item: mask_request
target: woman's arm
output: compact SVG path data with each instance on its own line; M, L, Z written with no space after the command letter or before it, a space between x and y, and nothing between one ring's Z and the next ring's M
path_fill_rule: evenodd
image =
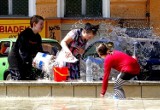
M68 36L68 33L61 42L61 45L63 49L67 52L71 52L70 51L68 47L68 44L72 41L73 41L72 37L70 36Z
M102 86L101 92L101 96L104 96L106 92L108 86L108 82L111 69L111 62L110 58L112 57L107 57L104 61L104 74Z

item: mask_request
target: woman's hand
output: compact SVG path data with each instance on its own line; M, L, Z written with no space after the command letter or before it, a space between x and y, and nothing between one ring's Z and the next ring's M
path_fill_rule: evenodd
M76 48L78 52L78 53L82 55L84 53L84 49L76 47L78 48Z
M103 98L105 96L103 94L99 94L101 95L99 96Z

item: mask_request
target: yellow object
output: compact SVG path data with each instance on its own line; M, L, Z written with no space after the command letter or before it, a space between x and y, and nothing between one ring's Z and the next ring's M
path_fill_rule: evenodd
M0 38L16 38L20 32L21 32L27 28L28 27L30 27L30 19L26 18L20 19L21 18L16 18L14 19L0 19ZM45 21L44 24L44 28L41 33L40 32L41 37L45 37Z

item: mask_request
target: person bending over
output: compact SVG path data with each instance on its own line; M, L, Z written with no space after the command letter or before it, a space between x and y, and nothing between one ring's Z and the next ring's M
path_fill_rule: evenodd
M76 29L74 29L67 33L67 34L61 42L61 47L62 45L63 50L65 50L68 55L72 54L78 59L80 59L77 62L73 63L68 63L66 64L69 69L70 75L70 79L72 80L81 78L80 77L80 60L82 54L83 54L87 41L93 38L96 34L99 28L99 25L93 25L89 23L86 23L84 28Z
M108 86L108 83L110 72L112 68L120 72L115 81L114 88L114 97L120 99L126 98L125 93L122 87L124 83L128 80L132 79L134 77L139 74L140 70L140 67L136 59L135 59L131 56L127 55L127 54L117 50L110 51L112 50L108 49L106 45L102 44L100 44L96 49L97 52L100 57L104 59L104 75L103 80L102 87L100 95L102 97L104 97L105 94Z

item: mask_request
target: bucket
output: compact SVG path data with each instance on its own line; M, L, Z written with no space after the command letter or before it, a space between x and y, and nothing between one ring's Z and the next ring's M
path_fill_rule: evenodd
M67 76L69 76L69 74L68 67L55 67L53 68L54 76L54 80L58 82L65 81L67 80Z

